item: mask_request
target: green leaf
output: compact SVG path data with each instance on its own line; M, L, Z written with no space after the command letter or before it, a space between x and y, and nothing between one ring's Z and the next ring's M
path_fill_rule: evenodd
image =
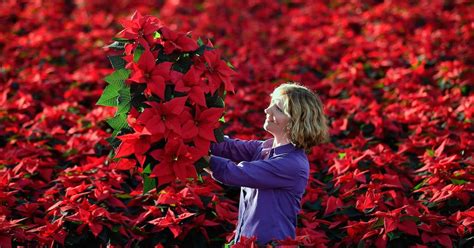
M122 193L118 193L114 195L116 198L123 199L129 199L133 198L130 194L126 193L120 194Z
M126 62L122 57L121 55L117 55L115 56L110 56L108 57L111 64L114 69L117 70L124 69L126 64Z
M144 49L140 47L137 47L134 52L134 56L133 58L134 62L138 62L139 58L140 58L144 51Z
M112 136L113 137L110 137L106 138L106 140L114 149L111 150L112 153L121 143L121 140L117 138Z
M222 108L224 108L225 107L225 103L223 99L224 98L218 97L217 98L215 102L215 107Z
M125 114L121 114L114 116L115 117L109 119L106 121L114 130L112 136L116 136L119 131L123 128L127 126L128 126L127 119L127 115Z
M150 178L149 176L151 172L151 168L149 163L145 168L142 174L143 180L143 194L145 194L156 187L156 179L154 178Z
M204 160L206 159L202 158L198 160L194 165L198 174L199 177L200 175L204 170L202 169L209 167L209 163Z
M453 184L457 185L461 185L467 183L467 182L466 180L458 179L454 179L452 178L450 179Z
M421 218L414 216L407 216L409 215L400 217L400 222L406 221L408 220L412 221L416 223L421 220L419 219Z
M318 211L322 209L321 202L321 200L317 200L311 203L312 202L305 202L305 204L303 206L304 209L308 209L312 211Z
M426 151L430 157L434 157L435 155L435 151L431 149L426 149Z
M151 174L152 170L151 171L151 167L149 163L144 169L142 173L145 174Z
M198 38L197 43L200 47L201 46L205 44L204 43L201 38Z
M197 180L199 183L203 183L204 182L202 177L200 173L199 175L198 173Z
M104 80L109 84L104 90L101 96L96 104L104 106L120 106L120 99L119 99L121 95L120 91L124 88L129 88L125 84L125 78L126 80L131 72L125 69L120 69L105 77Z
M126 125L127 123L127 116L123 114L119 115L117 115L112 118L108 119L107 122L112 128L116 129L120 129Z
M384 219L382 218L380 218L372 225L371 229L376 229L380 227L383 227L384 225Z
M98 105L107 106L117 106L118 104L118 98L119 94L118 91L114 85L108 85L104 90L101 96L97 102L96 104Z
M157 31L155 31L153 37L155 39L160 39L161 38L161 34Z
M384 83L380 82L376 84L373 86L373 88L378 89L383 89L385 87Z
M426 204L424 203L426 206L426 207L431 208L433 208L437 206L439 204L435 202L426 202Z
M341 210L340 211L341 214L344 214L350 217L358 217L362 215L361 212L354 207L352 206L348 206L350 207L345 207Z
M232 68L230 69L235 69L235 68L228 60L226 63L228 67Z
M469 85L465 85L461 86L461 94L464 96L468 96L469 93L471 89Z
M389 238L389 240L392 240L400 238L400 233L395 231L393 232L391 232L387 233L387 234Z
M224 134L222 129L221 128L217 128L215 129L214 130L214 134L217 141L219 143L224 141Z
M170 101L173 97L174 99L174 94L175 94L174 90L174 86L172 85L166 85L165 90L165 101Z
M457 171L452 174L456 177L457 177L463 174L463 172Z
M219 122L224 123L226 122L224 116L222 116L219 120Z
M123 84L125 80L129 77L130 73L130 71L126 69L120 69L113 72L113 73L105 77L104 80L108 83L112 85L119 85Z
M176 71L180 72L184 74L185 73L190 69L193 64L193 63L192 59L188 56L180 56L176 62L172 65L172 69Z
M341 152L343 153L338 153L339 160L340 159L341 159L345 158L346 154L347 153Z
M428 179L426 177L424 180L417 184L414 188L414 190L418 190L419 189L425 185Z
M223 108L225 107L225 103L223 98L218 95L217 96L217 92L214 96L211 96L209 93L206 97L206 104L209 108L214 107L219 108Z
M131 40L125 38L119 37L113 37L112 40L115 41L127 42L131 42Z
M130 88L128 87L124 87L119 90L119 97L117 98L118 102L118 108L116 114L116 115L125 114L128 112L131 106L131 97Z
M106 48L111 48L121 50L123 50L125 46L127 43L123 41L115 41L111 44L106 46Z

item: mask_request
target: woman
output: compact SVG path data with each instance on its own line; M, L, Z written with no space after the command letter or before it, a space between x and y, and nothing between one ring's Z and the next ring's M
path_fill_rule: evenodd
M288 238L295 238L297 215L300 209L300 202L306 187L309 174L309 163L305 151L309 151L312 146L325 142L328 138L326 119L323 113L323 106L319 97L305 87L293 83L289 83L278 86L271 95L272 99L269 107L265 109L266 119L263 128L271 134L274 138L264 141L246 141L230 139L226 137L224 142L211 145L211 157L205 157L209 161L213 178L225 184L241 187L238 222L234 241L238 242L241 236L249 237L256 236L258 244L265 244L273 240L280 240Z

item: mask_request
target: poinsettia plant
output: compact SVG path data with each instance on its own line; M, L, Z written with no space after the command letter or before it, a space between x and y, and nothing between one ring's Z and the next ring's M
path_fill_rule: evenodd
M0 1L0 46L2 62L0 70L0 246L141 247L221 247L232 239L237 219L239 189L221 186L205 174L197 180L175 181L157 192L151 183L162 177L174 180L177 176L171 173L143 179L162 159L165 167L175 168L169 154L184 154L211 131L212 121L202 104L202 89L207 108L207 95L225 76L225 64L215 52L204 57L197 42L198 56L191 51L181 53L192 55L193 70L182 72L176 60L160 61L160 53L168 56L195 47L187 35L168 30L191 30L195 36L210 40L239 72L233 81L237 93L226 96L226 134L243 139L264 139L266 134L261 128L270 93L279 82L300 81L320 94L330 121L331 142L314 148L308 156L311 172L298 219L295 239L274 242L283 246L330 247L472 247L474 243L474 177L473 86L473 4L468 1L427 0L413 1L236 1L202 0L170 1L73 1L51 0L47 1ZM122 28L117 24L132 8L155 15L170 25L156 29L157 22L146 18L122 21L127 28L109 49L102 49ZM180 97L186 97L182 111L197 109L190 115L201 124L189 121L180 125L169 125L187 117L177 118L172 106L181 106ZM106 139L117 149L122 139L129 141L123 157L114 159L108 156L112 148ZM107 85L115 108L95 105ZM106 59L106 52L121 71L115 70L119 80L101 80L113 71ZM156 63L137 63L148 46ZM239 247L257 246L255 237L242 237ZM152 120L156 113L166 113L172 121ZM173 85L177 95L166 99L166 90ZM184 76L165 75L168 67ZM214 51L208 42L203 52ZM150 143L161 135L163 142ZM206 84L194 80L197 74ZM151 190L143 194L144 183ZM180 128L182 137L174 139ZM190 169L190 161L183 166Z
M108 84L97 103L99 105L117 107L115 115L107 121L114 130L110 141L115 149L114 158L134 158L144 177L144 191L178 180L198 179L197 168L202 168L205 162L200 159L208 153L211 142L221 141L223 136L219 123L223 123L224 99L226 92L234 90L231 80L234 73L229 64L222 60L219 53L209 41L206 45L200 40L193 40L189 34L173 31L162 23L158 18L151 16L144 16L137 12L128 20L121 21L124 28L109 47L115 51L109 58L115 72L104 78Z

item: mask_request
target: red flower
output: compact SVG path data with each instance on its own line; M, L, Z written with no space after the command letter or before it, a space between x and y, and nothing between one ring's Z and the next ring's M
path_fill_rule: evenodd
M216 141L215 136L213 131L217 126L218 122L216 122L223 114L223 108L212 108L206 109L202 111L200 108L196 108L196 113L194 119L194 121L190 121L183 125L183 137L193 137L197 136L202 139L209 141Z
M182 139L176 136L169 139L166 144L164 150L158 149L151 152L150 155L154 158L160 162L153 168L150 177L158 177L158 181L159 185L171 182L176 178L184 181L189 178L196 178L196 171L194 165L194 163L197 159L188 151L188 147L183 143Z
M28 230L30 232L37 232L39 233L40 239L42 239L46 240L51 237L56 241L63 245L67 234L63 227L64 222L63 217L60 217L60 218L53 222L52 223L46 222L45 225L41 226L40 227Z
M378 217L382 217L384 220L385 235L386 234L395 230L398 229L410 235L419 236L419 235L416 223L409 217L407 219L408 214L403 214L402 211L407 207L405 206L385 213L378 210L374 215Z
M258 246L258 245L256 241L256 237L254 236L250 237L250 238L243 236L241 236L238 242L231 247L234 248L257 248Z
M194 226L199 228L199 229L206 239L208 241L209 241L209 237L206 228L207 227L219 226L220 224L216 222L206 219L206 215L204 214L202 214L194 218L193 224Z
M164 53L169 54L176 50L179 50L184 52L188 52L196 50L198 47L197 42L192 39L186 36L186 34L173 31L166 27L162 27L160 31L163 37L164 42L163 47L164 45Z
M192 66L184 76L178 72L174 73L174 74L177 79L172 81L176 82L175 90L179 92L187 93L187 94L192 102L204 107L206 106L205 93L209 93L207 86L202 83L201 78L202 71L198 70L193 66Z
M359 210L362 211L376 207L381 200L382 194L374 192L374 190L373 189L369 189L365 194L366 195L361 195L357 196L357 199L355 207Z
M215 50L206 50L203 56L204 60L203 62L201 58L197 58L196 61L197 62L196 67L204 72L205 77L207 77L210 91L212 94L224 83L225 90L229 91L234 92L234 87L230 80L231 76L237 74L220 58L220 54Z
M87 200L81 203L78 207L77 211L74 215L67 217L68 220L75 221L80 221L82 224L77 228L78 233L81 233L84 227L88 226L93 234L97 237L103 229L104 224L103 224L101 219L104 218L110 220L112 219L109 213L105 209L94 204L89 204Z
M449 235L453 235L455 234L453 228L449 227L442 227L439 225L435 223L431 223L431 225L422 224L419 229L423 230L423 232L421 236L421 238L424 243L433 242L437 241L437 242L445 247L451 248L452 246L452 241Z
M146 158L145 152L146 153L150 147L151 141L151 134L145 131L143 132L136 132L131 134L127 134L116 137L122 141L122 142L117 149L115 157L119 158L128 156L134 154L140 164L143 165Z
M147 48L149 47L148 43L153 43L154 36L154 32L163 26L162 22L158 18L151 16L142 16L139 12L135 12L132 16L131 20L121 20L120 22L125 29L119 33L122 37L131 40L137 40L143 47Z
M132 74L129 80L138 83L147 83L147 89L145 92L149 95L152 93L164 100L164 95L166 83L167 80L169 80L169 76L171 69L171 62L163 62L155 65L155 58L153 54L149 49L146 49L140 57L137 64L135 63L132 64Z
M218 124L217 120L222 116L223 112L223 108L212 108L206 109L201 112L200 108L196 108L195 117L193 118L188 115L183 115L182 119L184 123L182 129L182 137L185 139L191 139L196 147L190 148L195 150L196 154L203 156L207 154L211 141L216 141L214 133L214 129L217 128Z
M329 196L326 203L327 204L326 207L324 214L325 215L327 215L335 211L336 209L341 208L343 207L343 203L341 199L338 198L333 196Z
M169 228L169 229L173 234L175 238L181 233L181 228L180 223L181 221L194 215L194 213L183 213L177 216L174 213L169 207L167 213L165 217L160 217L156 219L149 221L149 223L161 228Z
M117 170L130 170L135 168L136 166L136 161L132 159L129 159L123 158L119 160L119 161L111 163L111 167Z
M177 134L181 133L180 115L181 115L185 107L186 97L178 97L164 103L150 102L152 101L146 103L151 107L145 109L140 115L137 120L145 126L146 131L155 136L154 140L158 140L162 137L167 137L170 133L172 131Z

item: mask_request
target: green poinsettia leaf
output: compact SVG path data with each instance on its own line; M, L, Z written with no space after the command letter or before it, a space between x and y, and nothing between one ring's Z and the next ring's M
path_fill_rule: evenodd
M425 179L423 180L414 187L413 190L417 190L424 186L428 180L429 179Z
M144 51L144 49L140 47L137 47L134 52L133 57L134 62L138 62L139 60L139 59L143 53Z
M128 39L120 37L113 37L112 40L115 41L128 42L132 42L133 40Z
M183 73L183 74L187 72L191 67L193 63L193 62L190 56L181 55L178 59L172 66L172 69L179 72Z
M143 182L143 194L145 194L156 187L156 183L157 183L155 178L150 178L149 176L151 172L151 167L149 163L144 169L142 174Z
M108 57L111 64L114 69L117 70L124 69L126 64L126 62L122 57L121 55L117 55L115 56L110 56Z
M125 46L127 43L124 41L115 41L111 44L106 46L106 48L111 48L121 50L123 50Z
M204 43L201 38L198 38L197 42L198 46L200 46L204 45Z
M120 69L113 72L113 73L105 77L104 79L107 83L115 85L116 84L118 85L124 83L125 80L128 79L129 75L130 75L130 71L126 69Z
M458 185L466 184L467 182L466 180L458 179L454 179L452 178L450 179L453 184Z
M118 101L117 101L119 94L117 90L114 86L108 85L104 90L101 96L97 102L96 104L98 105L107 106L116 106L118 105Z
M219 128L214 129L214 134L217 141L218 143L219 141L219 143L224 141L224 134L222 129L221 127Z
M130 88L128 87L123 87L118 91L119 95L117 99L118 101L118 108L116 114L117 115L125 114L129 111L131 104L132 99L131 98Z
M157 31L155 31L153 35L153 38L156 39L160 39L161 38L161 34Z
M109 119L106 121L114 130L112 136L116 136L119 131L123 128L124 128L128 126L127 119L127 115L125 114L121 114L114 116L115 117Z
M129 88L125 85L125 81L128 77L131 72L125 69L120 69L105 77L104 79L108 84L96 104L104 106L120 106L124 99L120 99L121 95L121 90L125 88Z
M223 108L225 107L225 103L223 98L216 94L214 96L210 96L208 93L206 96L206 105L210 108L214 107L219 108Z

